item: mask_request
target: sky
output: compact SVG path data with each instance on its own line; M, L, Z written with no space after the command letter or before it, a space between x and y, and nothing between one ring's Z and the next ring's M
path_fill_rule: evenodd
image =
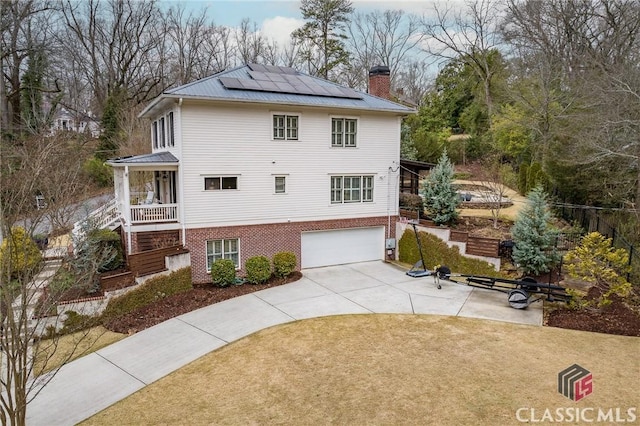
M264 35L277 41L281 45L289 40L289 34L304 23L300 10L300 1L286 0L192 0L186 1L166 0L161 3L169 5L176 3L184 4L187 10L199 11L206 7L209 14L217 25L221 25L234 27L239 25L243 18L248 18L257 24L258 28ZM421 15L427 11L432 2L427 0L403 0L399 1L377 0L352 0L352 4L356 12L368 13L376 9L383 11L389 9L401 9L408 13Z

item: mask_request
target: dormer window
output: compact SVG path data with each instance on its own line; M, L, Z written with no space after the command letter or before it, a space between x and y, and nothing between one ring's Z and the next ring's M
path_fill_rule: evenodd
M152 140L154 149L158 148L173 147L175 144L174 117L173 111L172 111L152 122Z

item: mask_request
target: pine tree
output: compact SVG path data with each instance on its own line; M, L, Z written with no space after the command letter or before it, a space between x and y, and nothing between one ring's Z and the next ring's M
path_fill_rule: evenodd
M518 215L511 231L514 240L516 244L513 250L513 259L525 273L537 275L549 271L560 259L555 246L557 231L551 227L549 222L552 216L547 205L546 195L541 186L537 186L528 193L527 200L527 205Z
M329 79L331 71L335 69L338 65L347 63L349 56L343 41L346 37L343 33L346 24L349 20L349 15L354 11L350 0L302 0L300 9L303 17L307 22L292 33L292 38L302 45L302 56L314 70L309 69L311 73L325 79Z
M442 224L449 223L457 219L458 215L457 208L460 202L460 199L453 186L453 178L454 170L445 150L441 156L436 166L430 173L426 181L423 189L424 201L425 207L433 220L437 224Z

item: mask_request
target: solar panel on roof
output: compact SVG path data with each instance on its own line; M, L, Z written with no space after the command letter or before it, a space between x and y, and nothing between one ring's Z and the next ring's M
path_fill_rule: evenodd
M249 71L249 75L255 80L264 81L268 81L270 80L267 74L263 72L259 71Z
M279 91L277 87L274 82L268 81L259 81L260 86L263 90L268 91Z
M291 85L289 83L283 82L274 82L274 83L280 91L287 93L295 93L295 88Z
M274 73L266 73L270 80L274 82L284 82L286 81L282 75Z
M265 67L263 65L259 64L255 64L251 63L253 64L248 64L249 69L253 71L264 72L266 71Z
M300 75L292 68L284 67L268 66L256 64L249 64L249 78L220 77L219 80L225 88L230 89L263 91L267 92L286 93L302 95L311 95L327 97L332 97L356 99L362 99L362 96L353 90L348 88L329 84L324 85L318 84L318 80L305 75Z

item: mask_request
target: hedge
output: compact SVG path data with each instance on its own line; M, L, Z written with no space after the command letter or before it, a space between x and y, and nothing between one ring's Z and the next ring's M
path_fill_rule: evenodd
M176 294L188 291L192 289L191 267L187 267L176 271L166 276L162 276L150 279L139 287L121 296L115 298L110 301L107 306L101 317L103 322L111 320L150 304L160 299Z
M434 235L424 232L417 232L420 238L424 260L426 264L426 269L432 269L437 265L445 265L449 267L453 273L462 274L471 274L496 277L505 277L507 276L495 270L493 266L487 262L477 259L468 258L460 254L458 247L449 247L445 242ZM420 254L414 232L408 228L402 236L398 244L399 254L399 260L405 263L414 264L420 260Z

